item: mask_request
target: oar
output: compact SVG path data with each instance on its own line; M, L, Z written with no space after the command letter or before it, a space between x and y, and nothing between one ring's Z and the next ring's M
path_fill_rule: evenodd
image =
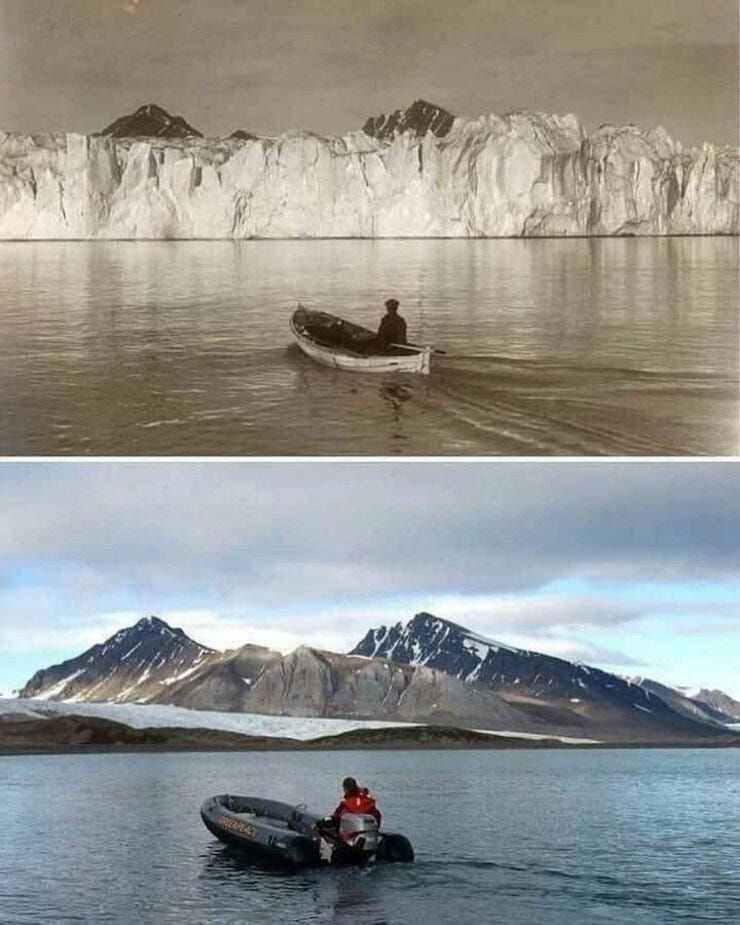
M433 355L446 355L446 351L435 348L426 347L413 344L404 344L392 343L388 345L397 348L413 350L420 352L424 352L430 349Z
M491 354L460 354L436 348L428 347L412 344L391 343L387 346L420 352L431 350L432 355L439 356L445 356L451 359L472 360L494 360L504 362L518 362L509 357Z

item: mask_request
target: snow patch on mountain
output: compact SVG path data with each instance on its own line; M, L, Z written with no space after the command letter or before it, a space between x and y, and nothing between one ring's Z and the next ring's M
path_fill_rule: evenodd
M532 651L514 648L484 637L450 621L422 612L406 623L371 629L350 654L390 659L405 664L419 664L469 683L490 688L507 704L530 716L533 721L560 725L560 731L568 732L576 727L602 735L605 728L640 731L648 728L662 735L669 730L679 734L686 730L695 735L712 735L719 725L714 716L683 698L684 704L662 698L660 692L594 667Z
M189 668L170 677L162 679L160 682L163 686L169 686L193 674L201 668L201 659L196 659L195 663Z
M67 686L84 672L84 669L79 669L63 678L37 695L35 699L44 700L48 700L61 694Z
M21 691L21 696L43 697L47 699L69 699L79 702L87 700L121 701L128 699L147 699L168 686L186 671L197 669L208 659L216 655L214 651L193 641L181 629L174 629L158 618L150 616L140 620L134 625L119 631L100 644L93 646L77 657L36 673Z

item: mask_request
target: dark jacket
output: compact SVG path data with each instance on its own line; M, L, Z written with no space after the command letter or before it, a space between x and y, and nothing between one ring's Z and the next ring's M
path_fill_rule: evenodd
M377 336L380 343L385 346L393 343L398 344L405 344L407 341L407 329L405 320L399 315L395 315L388 313L381 320Z

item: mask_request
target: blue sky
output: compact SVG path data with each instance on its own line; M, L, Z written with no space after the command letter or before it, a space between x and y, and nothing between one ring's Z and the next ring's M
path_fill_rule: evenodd
M13 463L0 465L0 692L20 687L36 669L71 657L152 612L210 646L227 649L250 641L287 651L303 643L345 652L373 625L407 620L422 608L502 641L674 685L717 687L740 698L740 464L717 462L449 462L185 463L181 462Z

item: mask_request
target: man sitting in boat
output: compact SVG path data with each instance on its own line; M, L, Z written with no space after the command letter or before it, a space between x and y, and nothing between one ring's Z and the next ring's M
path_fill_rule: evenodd
M381 347L386 348L392 344L407 344L407 328L405 320L398 313L399 302L392 297L385 301L386 313L381 320L378 330L377 336L377 340Z
M381 820L381 814L376 805L375 799L369 793L368 789L359 787L357 781L351 777L347 777L342 781L343 793L343 798L330 818L338 829L342 815L349 814L361 815L368 814L374 817L380 828Z

